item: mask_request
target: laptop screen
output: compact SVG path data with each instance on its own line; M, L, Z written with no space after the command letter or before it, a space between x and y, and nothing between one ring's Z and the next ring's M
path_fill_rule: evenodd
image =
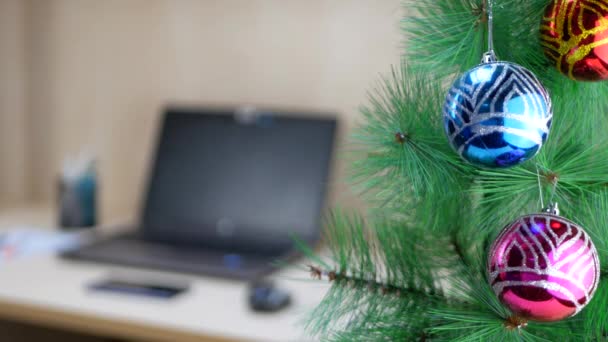
M231 111L170 109L166 112L144 207L142 224L145 237L169 242L190 243L239 250L270 251L287 248L293 244L292 235L311 241L318 238L321 212L327 183L336 124L334 119L309 118L275 115L269 112L257 111L252 115L238 116Z

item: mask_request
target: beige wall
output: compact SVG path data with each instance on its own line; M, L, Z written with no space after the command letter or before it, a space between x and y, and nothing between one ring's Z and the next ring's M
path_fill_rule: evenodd
M22 108L11 119L27 125L30 194L33 198L50 200L53 193L53 179L64 157L85 148L97 154L100 162L102 189L102 213L104 218L132 215L141 189L159 109L165 102L233 104L249 103L275 106L339 110L349 124L356 115L358 106L365 101L365 94L379 74L398 62L400 39L399 30L400 0L214 0L171 1L149 0L57 0L27 2L27 59L16 55L20 67L24 59L28 61L28 121ZM339 178L333 186L343 193ZM0 146L1 158L7 153ZM21 163L12 170L23 170Z
M26 67L27 61L26 56L26 13L24 3L20 0L0 0L0 202L6 201L17 202L23 201L26 197L27 167L27 147L26 130L27 120L26 82L27 78Z

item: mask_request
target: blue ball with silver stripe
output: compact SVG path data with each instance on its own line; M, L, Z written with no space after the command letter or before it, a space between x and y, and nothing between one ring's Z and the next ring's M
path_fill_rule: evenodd
M463 159L476 166L490 168L507 168L520 164L536 155L546 140L551 126L552 114L551 100L547 91L532 72L517 64L501 61L484 63L468 71L456 80L448 92L443 109L443 114L446 133L453 148Z

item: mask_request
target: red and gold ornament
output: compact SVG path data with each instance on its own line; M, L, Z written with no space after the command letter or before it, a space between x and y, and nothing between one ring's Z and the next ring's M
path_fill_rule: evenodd
M560 72L572 79L582 81L596 81L608 79L608 0L553 0L547 7L540 27L541 41L546 56L552 60Z

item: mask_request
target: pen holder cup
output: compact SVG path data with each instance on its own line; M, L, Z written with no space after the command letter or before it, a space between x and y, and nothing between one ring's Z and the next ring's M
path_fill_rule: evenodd
M60 177L58 182L59 192L58 196L59 206L59 226L62 228L80 228L93 227L96 223L97 219L96 210L97 181L94 173L88 173L76 179L71 179L67 180Z

